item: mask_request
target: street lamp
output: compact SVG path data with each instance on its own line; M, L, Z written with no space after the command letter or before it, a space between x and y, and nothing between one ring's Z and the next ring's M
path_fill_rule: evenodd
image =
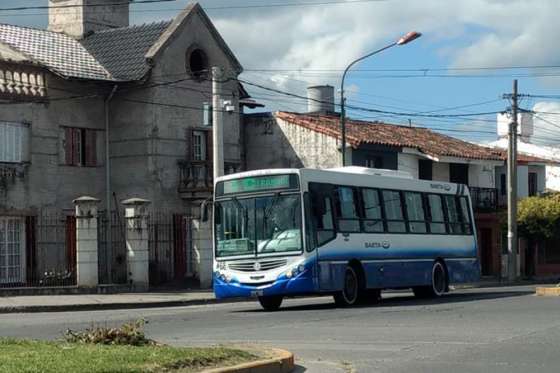
M351 62L345 69L342 77L340 93L341 97L341 114L341 126L342 158L342 166L344 167L346 164L346 139L345 116L345 107L344 88L344 84L345 78L350 68L359 62L371 56L381 52L392 47L406 44L418 38L422 35L421 33L412 31L403 36L395 42L392 43L380 49L374 51Z

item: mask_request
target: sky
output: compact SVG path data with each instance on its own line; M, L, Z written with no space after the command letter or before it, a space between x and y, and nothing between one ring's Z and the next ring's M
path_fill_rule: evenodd
M307 85L332 84L338 93L343 70L353 60L396 41L399 37L409 31L422 32L422 37L406 45L390 48L359 63L349 72L345 83L349 117L390 123L429 127L442 133L476 142L489 142L496 139L496 112L506 110L512 103L502 95L512 92L513 79L517 78L521 95L520 108L535 111L533 142L560 147L560 49L556 38L560 33L560 1L555 0L248 0L200 0L201 4L245 69L241 77L245 81L305 97ZM44 28L47 24L46 10L7 11L2 8L47 5L47 0L0 0L0 22L25 26ZM173 18L187 4L188 0L178 0L160 3L131 5L131 23L138 24ZM265 109L304 112L308 104L305 100L247 85L247 89L256 100L266 105Z

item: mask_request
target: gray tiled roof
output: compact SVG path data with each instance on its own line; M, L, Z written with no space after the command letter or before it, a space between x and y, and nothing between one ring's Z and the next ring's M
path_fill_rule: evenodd
M99 31L81 41L82 44L98 62L108 70L114 80L120 80L129 81L138 80L144 77L151 67L146 62L145 55L150 48L167 28L171 22L161 22L156 23Z
M78 78L111 80L109 72L76 40L66 35L49 31L3 24L0 24L0 42L8 45L12 48L24 54L32 61L38 63L47 67L55 72L65 76Z
M150 69L145 57L146 53L170 24L170 21L151 24L99 31L79 41L64 34L49 31L3 24L0 24L0 42L7 45L23 54L33 62L40 64L54 72L66 77L98 80L121 81L140 80Z

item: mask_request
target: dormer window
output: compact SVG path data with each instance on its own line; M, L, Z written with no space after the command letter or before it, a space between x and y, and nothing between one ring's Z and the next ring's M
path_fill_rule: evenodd
M194 79L201 80L205 79L209 73L208 58L205 52L201 49L197 47L193 47L187 52L186 59L186 65L187 71Z

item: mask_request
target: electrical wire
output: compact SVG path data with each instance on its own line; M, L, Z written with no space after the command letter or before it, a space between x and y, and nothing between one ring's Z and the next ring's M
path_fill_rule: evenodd
M97 3L77 4L55 5L29 6L18 7L0 8L0 11L4 11L9 12L13 11L36 10L46 10L50 9L67 8L90 8L110 6L114 6L136 4L160 3L167 2L174 2L178 0L137 0L131 3L129 0L125 0L123 1L116 1L112 3Z

